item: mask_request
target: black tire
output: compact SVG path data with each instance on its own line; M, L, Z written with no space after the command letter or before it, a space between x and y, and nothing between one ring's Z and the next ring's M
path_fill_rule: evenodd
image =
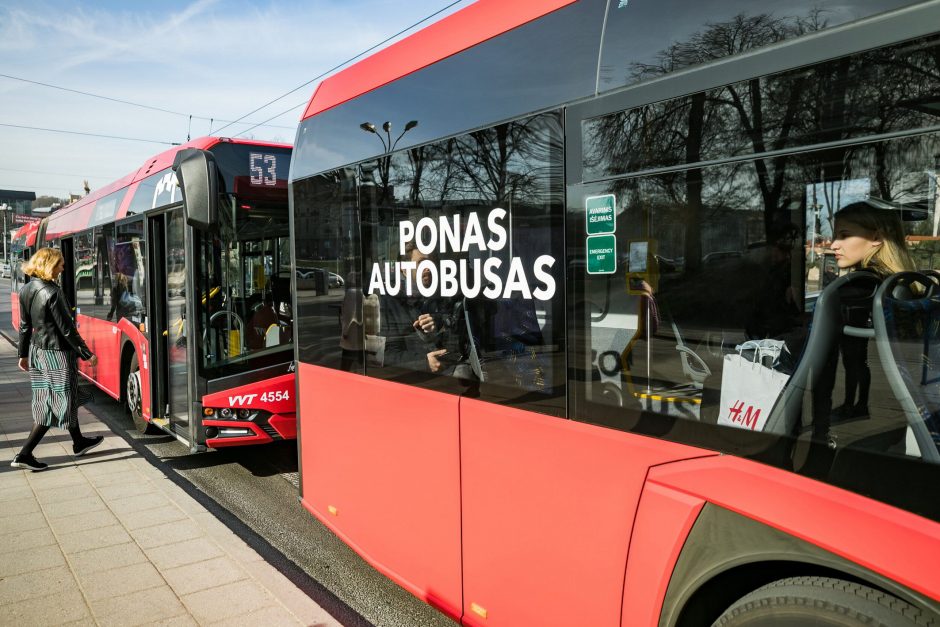
M713 627L775 627L783 625L894 627L940 627L936 618L894 596L863 585L833 578L819 577L793 577L779 580L766 585L739 599L713 623Z
M125 405L139 433L149 435L160 433L160 429L144 419L142 413L141 399L139 379L139 365L137 356L134 354L131 360L127 377L125 381Z

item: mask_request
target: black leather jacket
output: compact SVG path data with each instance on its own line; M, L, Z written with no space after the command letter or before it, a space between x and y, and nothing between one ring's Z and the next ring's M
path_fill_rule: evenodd
M65 297L58 284L34 277L19 290L20 323L18 353L21 358L28 357L30 344L43 349L66 350L74 351L84 360L90 359L93 355L80 335L71 316Z

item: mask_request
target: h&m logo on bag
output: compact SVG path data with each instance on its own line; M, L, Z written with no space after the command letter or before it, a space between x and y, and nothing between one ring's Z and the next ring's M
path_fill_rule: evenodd
M728 409L728 419L732 424L741 426L755 431L760 419L761 409L749 404L745 406L745 401L737 400Z

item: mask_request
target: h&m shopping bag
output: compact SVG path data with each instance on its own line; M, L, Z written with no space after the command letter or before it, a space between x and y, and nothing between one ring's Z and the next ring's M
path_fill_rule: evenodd
M756 431L762 430L777 399L789 379L789 375L776 370L772 366L786 348L782 341L763 340L758 342L747 342L736 347L739 352L724 356L718 424ZM743 352L751 352L747 357Z

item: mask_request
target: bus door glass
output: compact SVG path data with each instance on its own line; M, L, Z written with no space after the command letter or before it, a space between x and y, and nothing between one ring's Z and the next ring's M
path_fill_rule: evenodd
M174 431L189 439L189 371L187 345L187 323L186 304L187 284L185 254L185 219L181 208L166 214L165 258L166 264L165 293L167 333L166 357L167 413Z
M199 268L197 275L197 292L209 295L197 304L202 348L201 365L207 378L217 378L249 370L272 362L288 360L292 337L292 317L289 288L288 217L282 206L266 207L229 197L221 203L218 232L198 236Z
M112 278L109 299L109 309L105 319L116 321L127 319L142 332L146 332L146 278L147 246L143 236L143 219L117 226L115 236L109 245L108 252Z

